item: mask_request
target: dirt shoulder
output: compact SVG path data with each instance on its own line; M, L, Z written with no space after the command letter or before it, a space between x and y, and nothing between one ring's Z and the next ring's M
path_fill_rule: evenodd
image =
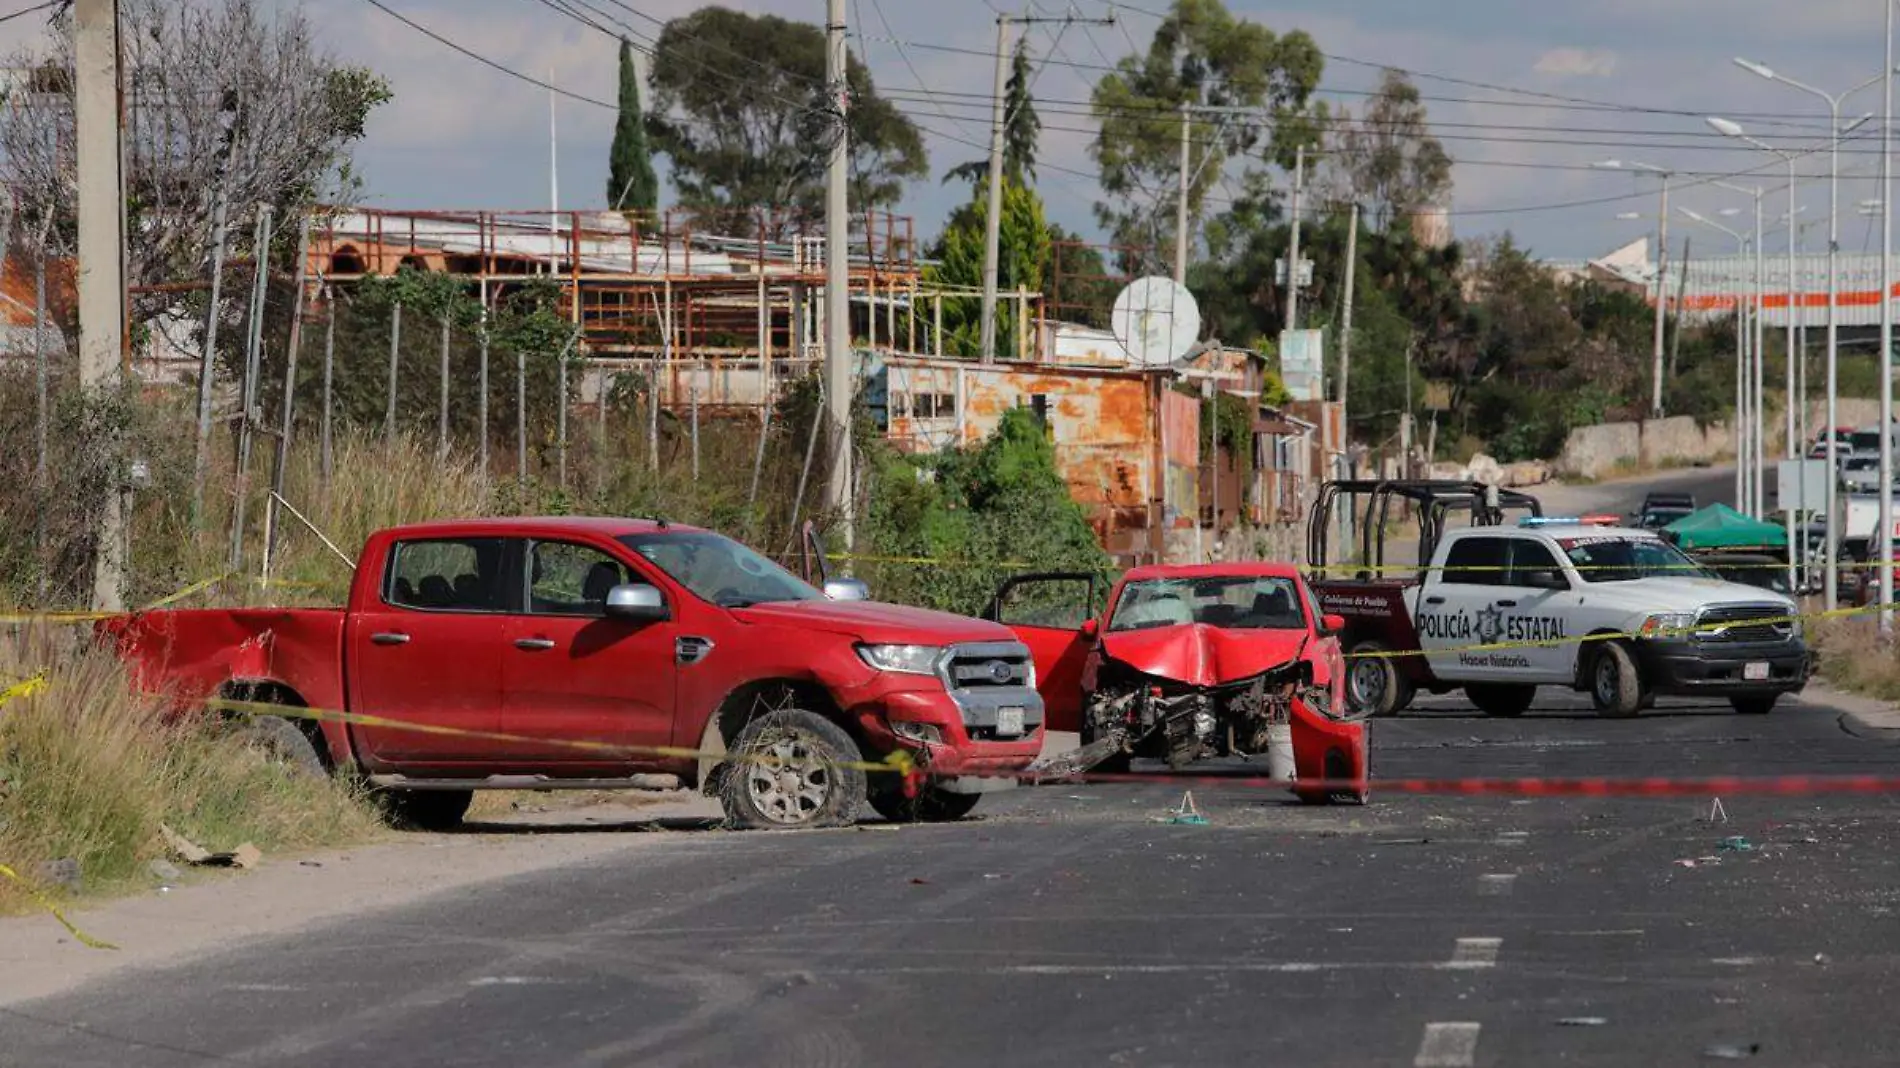
M490 816L456 834L399 834L368 845L292 856L267 856L257 869L240 874L207 873L165 890L74 909L67 914L87 934L119 946L116 950L87 949L45 912L0 918L0 1006L60 993L112 973L201 956L338 917L403 905L434 894L538 870L587 861L646 848L666 834L704 830L716 824L719 809L710 800L681 793L638 796L581 808L558 807Z

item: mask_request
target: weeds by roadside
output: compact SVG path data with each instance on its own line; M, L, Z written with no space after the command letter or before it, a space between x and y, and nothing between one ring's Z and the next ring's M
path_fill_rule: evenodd
M1890 701L1900 701L1900 647L1882 641L1872 618L1851 618L1823 621L1810 628L1809 640L1818 657L1820 675L1830 684L1842 690Z
M124 891L151 882L145 864L162 855L161 822L214 849L228 849L248 840L268 853L359 840L376 832L374 812L347 788L331 781L298 777L197 716L167 723L159 702L133 695L122 667L106 652L81 648L55 649L51 634L22 634L0 643L0 677L9 680L44 672L47 685L0 708L0 859L29 879L51 862L75 861L84 893ZM28 901L19 888L0 881L0 912L24 908Z

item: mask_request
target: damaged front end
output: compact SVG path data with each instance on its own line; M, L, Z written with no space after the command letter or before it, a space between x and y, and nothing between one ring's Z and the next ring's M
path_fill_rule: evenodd
M1161 760L1176 769L1213 757L1267 757L1277 744L1287 747L1294 700L1325 705L1325 692L1313 685L1310 663L1296 659L1247 677L1213 684L1197 685L1146 674L1118 661L1104 660L1083 711L1090 739L1113 744L1107 756L1117 750L1130 756Z

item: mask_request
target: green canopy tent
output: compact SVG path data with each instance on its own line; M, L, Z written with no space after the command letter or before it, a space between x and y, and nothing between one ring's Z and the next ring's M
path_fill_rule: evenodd
M1697 552L1749 550L1771 550L1784 554L1788 545L1784 527L1754 519L1718 502L1704 507L1662 528L1664 536L1687 552Z

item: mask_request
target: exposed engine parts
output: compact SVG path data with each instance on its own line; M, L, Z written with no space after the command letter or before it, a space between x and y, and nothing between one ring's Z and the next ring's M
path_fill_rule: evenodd
M1210 757L1267 755L1271 730L1290 723L1292 700L1318 701L1316 708L1326 708L1325 690L1310 686L1304 665L1296 662L1247 679L1215 686L1197 687L1137 675L1110 662L1104 665L1102 680L1083 708L1091 738L1101 740L1118 737L1120 750L1133 756L1164 760L1174 769Z

